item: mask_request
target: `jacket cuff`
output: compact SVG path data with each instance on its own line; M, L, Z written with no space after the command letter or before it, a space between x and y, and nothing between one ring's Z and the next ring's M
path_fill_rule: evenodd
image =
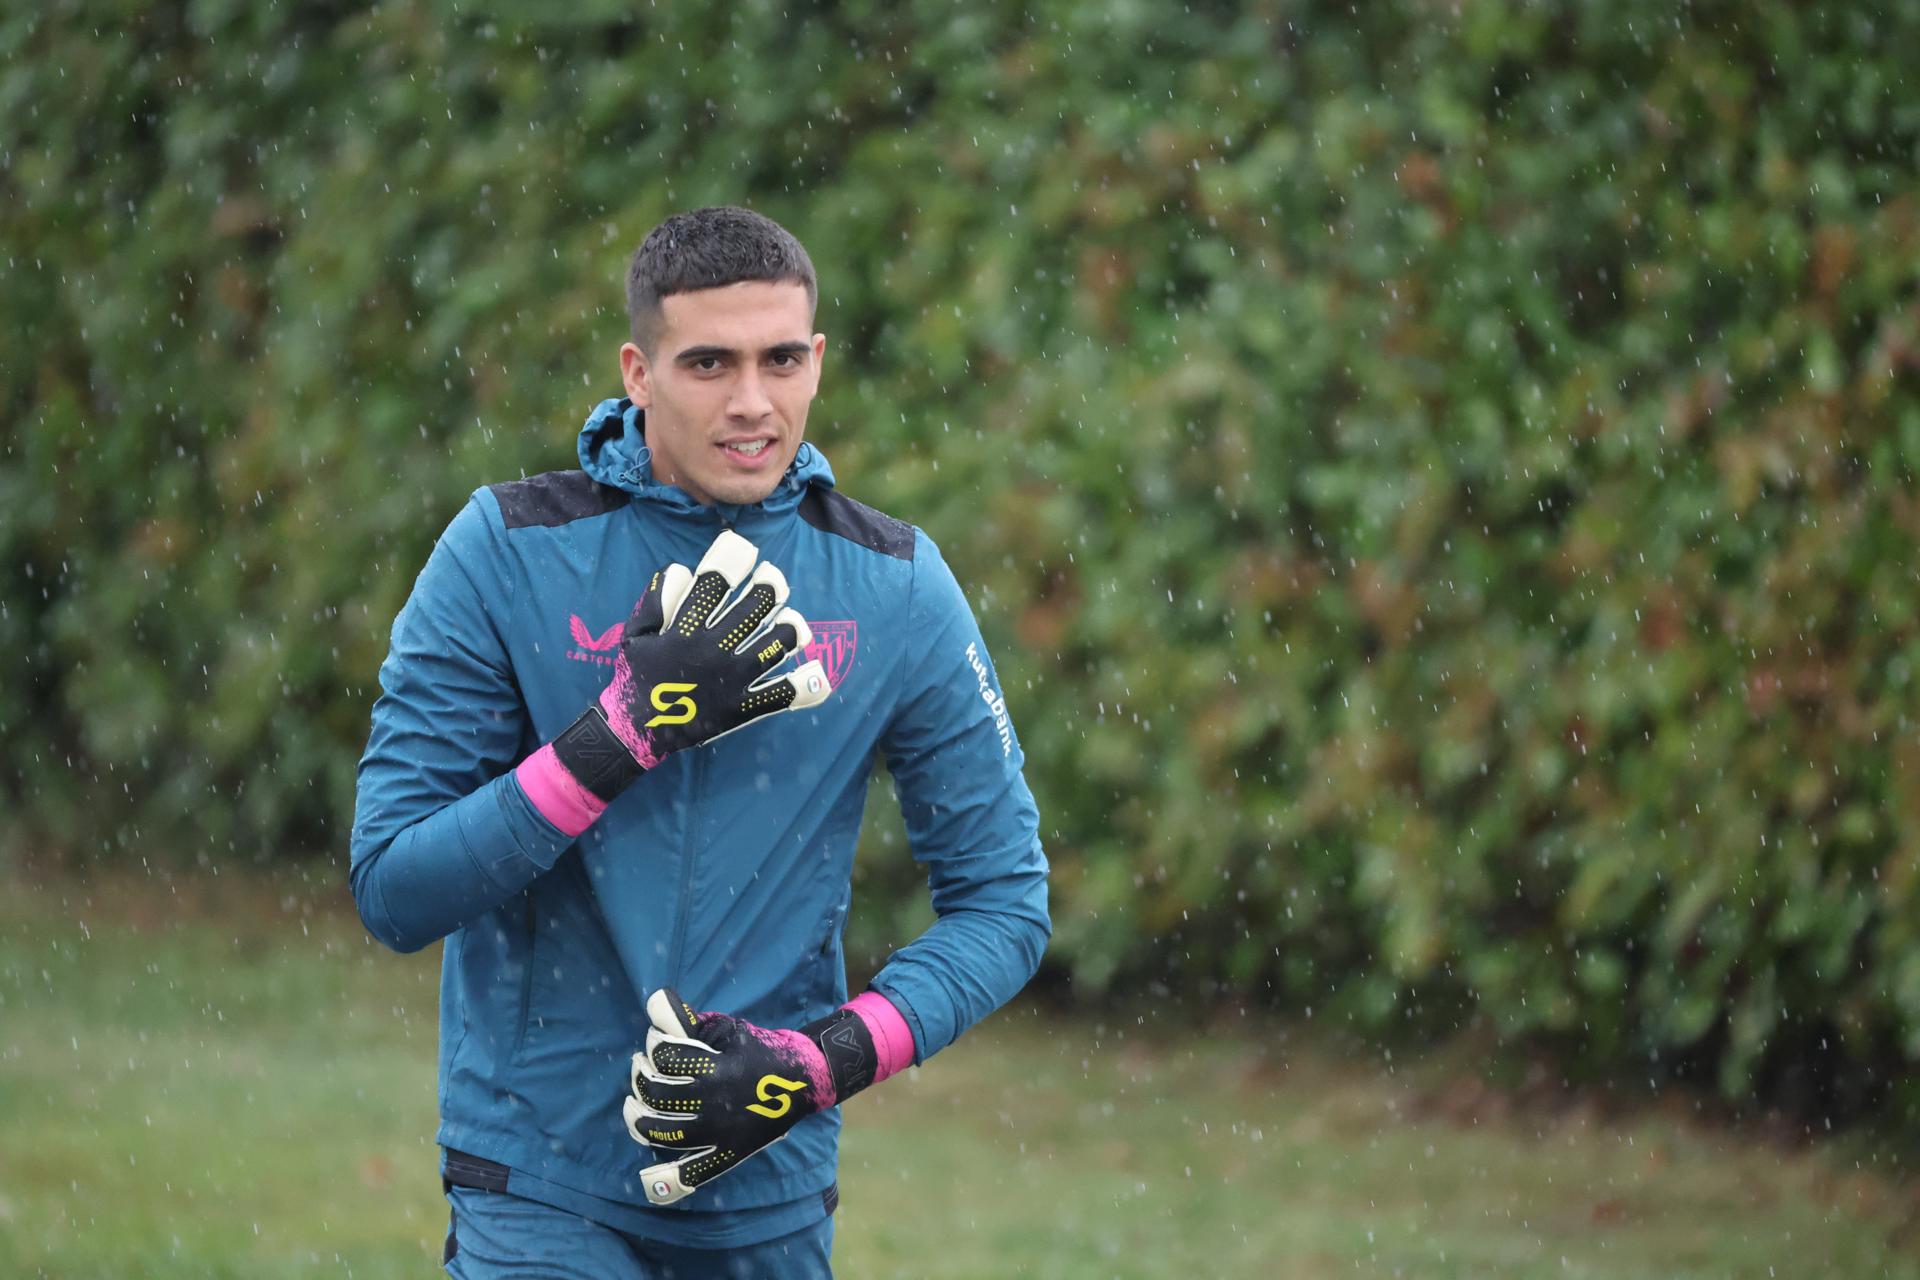
M503 887L518 890L534 876L550 869L573 843L575 837L550 820L531 800L516 769L494 781L499 825L489 831L481 826L477 813L473 825L463 824L463 835L470 851L485 849L494 855L485 861L490 878Z

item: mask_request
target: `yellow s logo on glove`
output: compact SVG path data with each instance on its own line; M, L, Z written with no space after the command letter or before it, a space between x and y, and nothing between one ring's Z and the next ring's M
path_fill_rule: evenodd
M777 1075L769 1074L761 1077L756 1086L756 1094L761 1103L771 1103L776 1105L747 1104L746 1109L772 1119L777 1119L785 1115L791 1106L791 1094L805 1088L805 1083L784 1078ZM776 1094L771 1091L776 1089L783 1091Z
M690 695L698 686L694 683L664 682L654 686L651 692L652 705L661 713L646 721L645 727L689 723L697 713L696 704L690 696L683 696L667 701L663 700L670 694Z

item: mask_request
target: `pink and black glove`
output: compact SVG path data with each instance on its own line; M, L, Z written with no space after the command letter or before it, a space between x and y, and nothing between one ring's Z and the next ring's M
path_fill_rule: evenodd
M867 991L827 1017L796 1030L769 1030L721 1013L697 1014L671 990L661 989L648 998L647 1009L652 1023L644 1052L633 1055L632 1093L622 1108L630 1136L668 1159L642 1170L642 1184L651 1203L672 1204L784 1136L803 1118L838 1104L910 1063L915 1052L910 1030L895 1006L878 992Z
M759 554L752 543L730 530L720 533L693 572L676 563L657 573L624 628L610 683L571 726L520 764L515 772L534 807L569 836L583 832L624 788L671 753L711 741L772 713L818 705L832 692L821 663L813 660L784 675L772 675L776 668L811 642L810 630L799 612L784 606L789 592L783 573L769 562L753 567ZM744 580L746 587L722 614L721 606Z

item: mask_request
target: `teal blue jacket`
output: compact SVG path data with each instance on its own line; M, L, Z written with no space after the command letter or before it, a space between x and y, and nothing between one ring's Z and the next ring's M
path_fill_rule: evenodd
M796 1027L831 1011L847 998L841 945L855 849L875 757L883 758L899 795L912 855L925 866L937 921L888 960L871 985L900 1008L923 1060L1014 994L1032 976L1049 935L1045 862L1019 747L993 667L960 587L926 534L839 494L824 456L807 444L771 496L757 505L704 507L652 477L639 411L622 399L597 406L579 437L582 468L479 489L441 537L395 622L359 778L351 851L351 888L366 928L385 945L408 952L445 938L440 1016L440 1144L513 1169L520 1192L559 1203L618 1206L630 1229L686 1240L671 1216L816 1201L834 1184L839 1111L829 1110L679 1206L649 1208L636 1175L651 1160L622 1124L631 1054L644 1043L646 994L670 985L696 1005L771 1027ZM714 743L672 756L625 791L583 835L570 840L535 810L511 770L565 727L605 686L620 627L655 570L673 561L692 566L723 527L733 527L785 572L835 691L820 707L773 716Z

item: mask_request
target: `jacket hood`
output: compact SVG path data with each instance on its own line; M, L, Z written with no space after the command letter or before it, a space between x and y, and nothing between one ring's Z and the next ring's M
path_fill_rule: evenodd
M679 487L659 481L653 475L651 452L644 441L644 412L625 397L602 400L588 416L577 441L581 467L592 479L676 511L694 514L711 509L731 526L750 513L778 514L795 508L810 486L834 487L833 474L824 453L803 440L793 461L770 495L759 503L744 505L719 503L708 509Z

